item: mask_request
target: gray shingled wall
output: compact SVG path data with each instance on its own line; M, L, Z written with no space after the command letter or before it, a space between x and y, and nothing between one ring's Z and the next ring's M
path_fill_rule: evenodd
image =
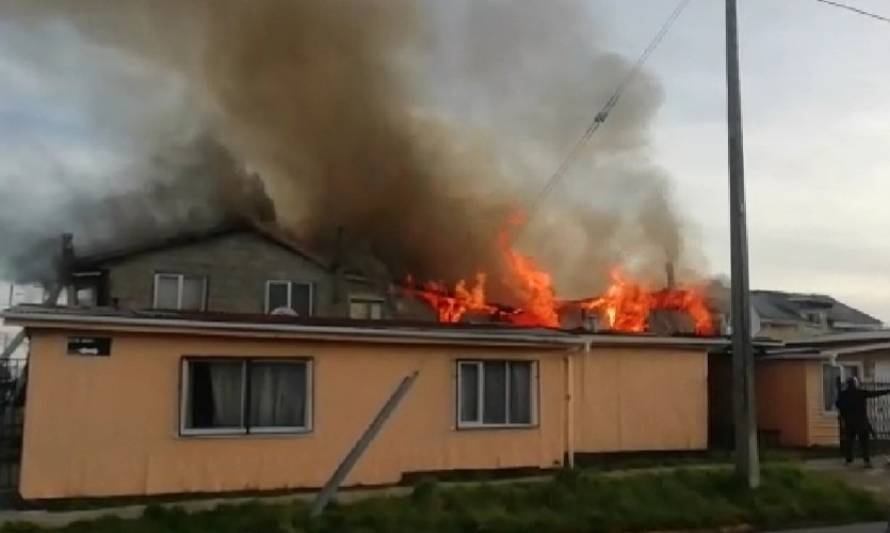
M264 312L265 284L270 278L314 283L314 314L318 316L344 316L347 311L345 302L333 302L335 276L312 261L252 232L238 232L213 237L203 241L144 253L103 265L109 272L110 296L117 299L120 307L140 309L151 308L153 301L154 273L167 272L208 276L208 311L258 313Z

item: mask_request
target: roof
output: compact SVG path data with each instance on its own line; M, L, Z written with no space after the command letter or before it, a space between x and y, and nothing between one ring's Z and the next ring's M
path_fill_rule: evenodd
M802 348L806 347L824 349L841 348L855 346L890 343L890 329L879 329L871 331L865 331L822 335L817 337L806 339L791 341L785 343L790 347L797 347Z
M255 233L271 242L303 257L324 269L328 270L332 268L333 261L311 250L304 244L276 229L255 224L240 222L228 222L218 226L203 231L187 232L170 237L147 241L125 247L105 250L76 258L74 268L80 270L95 268L99 265L146 253L184 246L238 233Z
M808 310L815 310L824 311L829 322L868 327L880 327L883 323L876 318L836 300L830 296L817 294L793 293L774 291L757 290L751 292L751 299L752 305L761 319L799 322L805 319L803 313Z
M64 328L131 331L164 330L173 333L190 333L210 335L295 337L316 340L435 344L510 346L532 346L548 348L577 349L589 346L663 346L704 349L727 343L723 338L663 337L641 334L591 333L587 331L524 327L497 323L475 324L466 323L446 324L424 321L364 320L276 315L164 311L144 311L103 308L60 307L37 305L22 305L9 309L0 315L8 322L34 329L45 328L55 329Z

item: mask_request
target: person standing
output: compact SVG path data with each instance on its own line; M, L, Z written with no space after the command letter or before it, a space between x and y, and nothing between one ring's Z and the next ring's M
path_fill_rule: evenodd
M846 382L846 387L838 393L836 404L840 415L843 434L845 441L844 452L847 465L853 463L855 444L858 439L862 456L866 467L871 467L870 454L870 440L873 430L867 414L867 403L868 399L890 394L890 389L871 391L867 391L859 388L857 378L849 377Z

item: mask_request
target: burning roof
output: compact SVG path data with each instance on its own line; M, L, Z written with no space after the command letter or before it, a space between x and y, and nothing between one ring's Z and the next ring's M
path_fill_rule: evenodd
M166 329L181 332L185 330L199 330L207 332L240 332L244 335L267 335L272 332L322 340L348 339L384 342L448 343L454 344L531 345L558 348L576 348L588 345L655 345L699 347L709 348L727 345L725 339L682 336L628 335L616 332L592 333L587 331L515 326L506 324L433 323L422 321L387 320L363 320L299 317L283 315L222 313L92 308L58 307L42 305L20 305L0 313L8 323L28 327L99 329L110 326L121 331L131 327L143 332L148 328Z
M521 304L515 308L491 303L486 297L487 272L477 272L472 281L460 280L450 289L444 282L430 281L418 285L410 276L405 283L404 292L425 302L434 309L440 322L449 323L458 322L468 315L484 315L495 321L518 325L556 328L560 326L560 314L568 309L595 314L599 317L599 324L605 329L629 333L642 333L650 330L650 319L657 311L679 311L689 316L697 335L714 335L716 330L704 287L690 286L677 288L672 286L657 290L650 288L645 283L628 278L619 267L613 268L609 287L599 296L575 300L562 299L558 297L550 274L541 268L532 257L521 254L513 247L513 232L525 222L520 213L510 218L498 237L498 246L506 274L504 284Z

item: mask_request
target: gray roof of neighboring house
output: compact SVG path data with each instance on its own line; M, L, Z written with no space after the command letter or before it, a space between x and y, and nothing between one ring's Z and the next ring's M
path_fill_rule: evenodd
M803 312L809 310L817 310L825 312L827 319L831 322L836 322L878 327L882 324L880 320L847 305L827 295L794 293L758 290L751 292L752 305L762 320L778 320L799 321L804 320Z

